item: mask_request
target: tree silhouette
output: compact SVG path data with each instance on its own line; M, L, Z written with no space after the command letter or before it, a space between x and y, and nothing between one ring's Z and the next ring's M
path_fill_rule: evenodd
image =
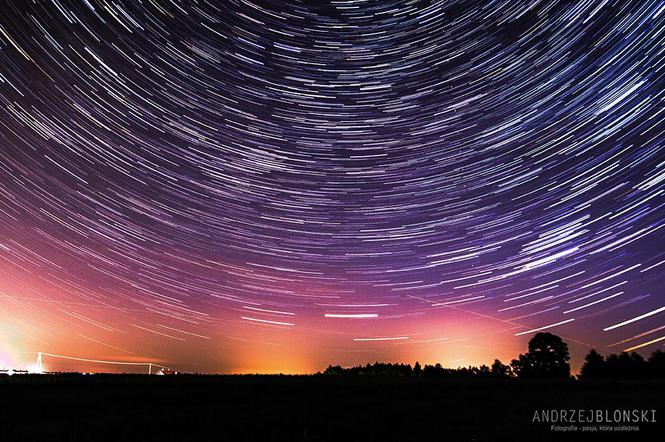
M648 360L648 376L655 378L665 378L665 351L657 350L653 352Z
M612 378L617 378L620 374L620 367L621 363L617 354L611 354L606 357L605 362L606 366L605 368L606 376Z
M612 354L605 359L607 377L615 379L632 379L646 376L647 370L647 364L639 354L635 353L628 353L624 352L618 355Z
M642 377L646 374L647 368L647 364L643 357L637 353L633 352L629 354L626 353L627 357L627 363L626 361L627 371L627 375L631 378L635 379L636 378Z
M580 377L582 380L597 379L633 379L656 378L665 378L665 352L657 350L652 353L649 359L645 361L643 357L636 353L629 353L625 352L618 354L611 354L604 358L595 350L591 350L585 359L585 363L581 370Z
M606 362L603 356L596 351L592 349L585 358L585 362L581 370L580 375L581 379L599 379L607 377L607 371Z
M446 374L445 369L440 365L442 364L438 363L437 364L433 366L429 365L425 365L422 376L426 377L441 377L445 375Z
M525 354L520 354L518 359L512 361L511 366L518 377L525 378L566 378L570 377L570 367L569 362L570 358L567 344L559 337L550 333L545 333L541 332L536 334L529 342L528 347L528 352Z
M502 363L499 359L495 359L491 367L491 372L492 376L499 377L507 377L511 376L511 367Z
M336 366L329 365L323 374L326 375L340 375L344 374L345 369L338 365Z
M479 367L469 367L469 371L474 375L484 377L490 376L491 374L491 368L484 364Z
M496 358L490 368L486 365L455 368L445 368L439 363L422 367L418 361L412 368L410 364L378 362L347 368L337 365L328 367L322 374L326 375L427 377L462 378L499 378L516 376L520 378L570 378L569 352L567 344L559 337L549 333L538 333L529 341L527 353L521 354L507 366ZM587 354L579 376L581 380L600 379L637 379L652 378L665 379L665 351L655 350L647 361L637 353L610 354L605 358L594 349Z

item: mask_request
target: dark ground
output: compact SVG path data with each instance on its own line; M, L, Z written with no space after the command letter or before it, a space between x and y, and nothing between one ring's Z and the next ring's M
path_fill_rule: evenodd
M429 441L476 441L665 440L665 382L633 381L611 381L588 383L569 381L546 381L369 377L286 376L186 376L96 375L92 376L54 375L16 375L11 377L0 377L0 441L96 441L100 440L183 441ZM553 409L656 409L657 423L634 423L641 428L638 432L598 432L594 438L580 430L569 433L551 431L548 423L532 423L534 410Z

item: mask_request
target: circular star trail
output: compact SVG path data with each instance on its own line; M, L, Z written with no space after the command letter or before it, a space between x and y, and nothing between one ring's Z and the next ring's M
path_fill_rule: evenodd
M598 2L274 1L127 2L54 0L7 4L0 20L0 333L8 353L43 351L82 357L164 361L174 366L206 371L317 370L329 362L366 362L370 359L433 360L462 365L512 357L535 330L550 330L581 349L651 351L664 343L663 241L665 5L657 1Z

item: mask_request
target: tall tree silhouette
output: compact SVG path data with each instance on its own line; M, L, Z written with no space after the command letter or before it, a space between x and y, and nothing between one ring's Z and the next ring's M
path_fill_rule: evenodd
M580 375L581 379L598 379L607 377L607 372L606 363L604 357L597 352L598 351L592 349L585 358L585 362L581 370Z
M511 366L518 377L525 378L566 378L570 377L570 357L567 344L559 337L550 333L539 332L529 341L527 354L520 354L518 359L512 361Z

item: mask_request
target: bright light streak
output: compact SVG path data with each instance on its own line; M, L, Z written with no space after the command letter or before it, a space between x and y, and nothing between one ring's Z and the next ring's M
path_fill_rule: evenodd
M665 340L665 336L662 337L658 338L657 338L647 342L622 350L625 352L630 352L655 343Z
M654 315L663 311L665 311L665 306L660 308L652 311L636 317L622 322L603 329L603 331L609 331L626 325L640 320L650 316Z
M247 317L242 316L241 319L242 319L255 322L263 323L275 325L288 326L294 326L294 324L292 323L281 322L277 321L273 321L260 319Z
M402 336L400 337L390 337L370 338L354 338L353 340L357 342L376 341L385 341L402 340L406 340L411 338L407 336Z
M326 313L324 316L327 318L338 318L357 319L374 318L378 318L379 315L374 313L370 314L338 314Z
M514 336L519 336L532 333L550 328L568 323L574 321L574 319L569 319L564 321L563 321L552 324L522 332L514 334L516 335Z

